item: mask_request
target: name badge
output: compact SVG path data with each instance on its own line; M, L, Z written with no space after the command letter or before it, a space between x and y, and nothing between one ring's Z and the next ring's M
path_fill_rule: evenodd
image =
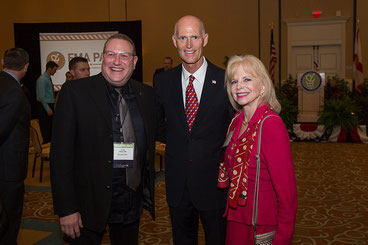
M134 143L124 143L114 142L114 147L113 164L113 168L131 168L133 167L134 153Z

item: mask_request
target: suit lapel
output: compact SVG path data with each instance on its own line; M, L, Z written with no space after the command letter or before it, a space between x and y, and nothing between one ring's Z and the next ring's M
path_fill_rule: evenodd
M130 82L133 90L136 97L138 106L141 112L141 116L142 116L146 133L148 134L152 131L147 127L151 125L148 120L147 115L149 115L149 111L146 111L150 108L152 108L151 106L147 106L146 103L148 102L144 99L145 97L145 95L143 91L137 85L137 83L136 83L131 80L128 82Z
M90 81L88 88L93 101L94 101L97 109L99 110L109 127L112 127L111 105L107 93L106 85L105 84L105 80L100 72L91 82Z
M171 81L170 84L170 90L172 97L172 105L177 108L174 110L178 112L179 119L182 123L182 125L185 129L185 130L189 132L189 130L185 113L185 110L183 98L182 79L182 67L183 66L179 65L174 74L172 83Z

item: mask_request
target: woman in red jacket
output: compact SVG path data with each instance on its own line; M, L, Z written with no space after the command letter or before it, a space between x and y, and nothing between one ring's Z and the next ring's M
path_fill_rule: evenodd
M254 244L253 237L252 214L255 189L256 159L259 130L261 121L269 115L275 115L265 119L262 128L262 134L260 154L260 171L257 226L256 227L256 234L262 234L275 231L275 235L272 241L274 245L284 245L291 244L294 229L297 207L297 190L289 139L287 131L282 120L277 114L282 109L276 98L274 87L266 69L259 59L251 55L233 56L229 61L225 76L225 84L231 104L238 112L233 119L228 131L225 144L227 145L224 160L220 165L218 188L229 188L226 212L228 222L227 224L226 245L237 245Z

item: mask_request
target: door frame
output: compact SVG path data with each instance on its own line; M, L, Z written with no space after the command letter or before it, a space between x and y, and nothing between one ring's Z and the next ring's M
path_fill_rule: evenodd
M346 65L345 67L346 45L346 23L350 17L334 17L332 18L324 18L302 19L293 19L285 20L287 27L287 55L288 59L287 72L287 76L291 74L295 76L291 63L293 54L293 47L303 46L324 45L339 45L341 50L341 78L345 78L345 73Z

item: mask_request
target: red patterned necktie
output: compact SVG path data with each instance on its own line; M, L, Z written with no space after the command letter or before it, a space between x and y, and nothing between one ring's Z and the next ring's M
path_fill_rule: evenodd
M186 99L185 110L189 131L191 131L192 126L196 116L197 112L199 106L197 97L193 86L193 82L195 78L194 76L190 75L189 78L189 83L186 89Z

